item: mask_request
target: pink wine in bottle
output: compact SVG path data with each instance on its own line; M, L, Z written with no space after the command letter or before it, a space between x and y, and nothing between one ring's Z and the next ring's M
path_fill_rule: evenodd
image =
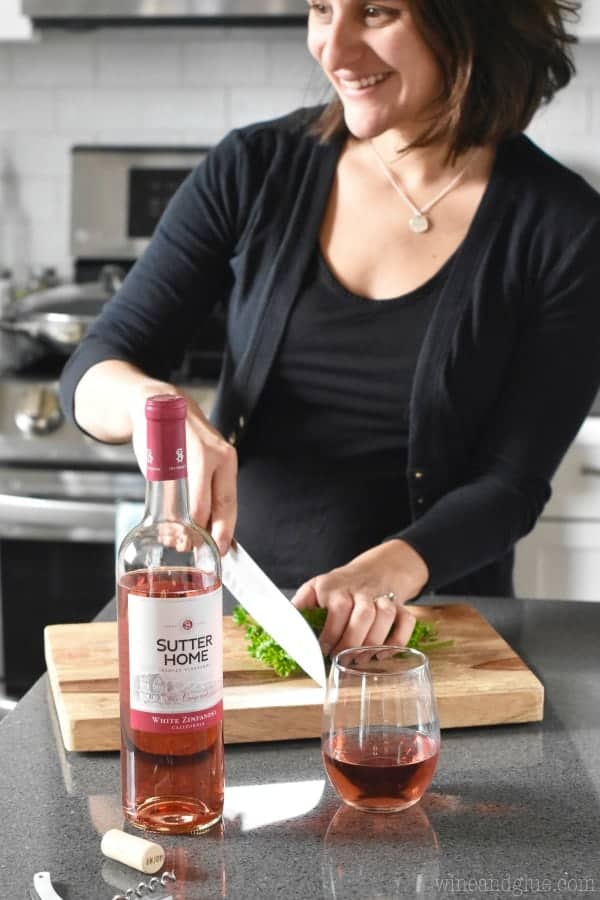
M145 509L141 523L125 537L118 552L118 619L120 688L122 804L127 821L142 829L176 834L202 832L221 820L224 794L223 711L222 697L223 673L222 590L219 551L208 533L194 523L189 514L185 430L186 404L184 398L174 395L159 395L146 400L147 439L147 484Z

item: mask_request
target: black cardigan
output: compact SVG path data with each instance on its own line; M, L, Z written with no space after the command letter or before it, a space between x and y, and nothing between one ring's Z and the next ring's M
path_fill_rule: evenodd
M408 476L413 522L399 534L422 554L430 569L429 590L493 595L511 594L513 545L533 527L550 495L550 480L588 411L600 384L600 197L585 181L546 155L523 135L500 144L488 187L465 240L457 252L418 360L411 401ZM284 118L232 131L191 174L170 204L149 247L66 366L61 383L62 406L73 417L73 392L85 370L103 358L128 360L154 376L167 379L180 362L188 338L218 297L226 300L228 341L213 421L226 438L240 442L260 396L318 236L344 138L322 145L308 130L316 110L301 110Z

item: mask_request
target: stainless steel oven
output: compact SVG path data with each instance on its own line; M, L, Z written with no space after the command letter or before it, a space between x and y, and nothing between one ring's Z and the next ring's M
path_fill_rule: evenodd
M113 596L116 520L122 504L143 500L144 484L130 446L102 444L85 435L63 417L58 404L58 377L66 359L47 353L20 367L11 356L10 366L0 364L0 695L20 696L43 671L43 627L52 622L87 621ZM127 270L146 247L154 227L173 191L203 154L203 148L76 147L72 155L72 212L71 237L76 285L95 280L105 265L118 265ZM217 315L189 350L179 373L173 373L208 413L211 407L222 354L223 330Z
M130 445L104 445L91 440L62 418L57 406L57 382L34 382L22 379L4 379L0 387L0 652L0 695L19 697L43 671L43 626L54 622L87 621L113 596L115 542L118 514L122 506L143 501L145 487ZM207 413L213 404L214 382L186 386Z
M76 145L71 150L71 249L77 269L87 262L121 263L127 266L137 259L146 248L159 218L172 195L193 168L206 154L208 148L199 146L180 147L156 146Z
M113 594L115 508L119 500L143 496L143 480L137 472L129 447L97 448L62 418L57 404L56 382L4 377L0 389L0 591L2 643L0 655L0 677L5 695L19 697L43 670L43 626L52 622L86 620L93 616Z

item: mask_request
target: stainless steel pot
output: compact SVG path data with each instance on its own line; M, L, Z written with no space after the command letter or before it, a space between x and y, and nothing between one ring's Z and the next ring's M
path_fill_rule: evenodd
M107 266L102 271L100 281L78 285L63 285L34 293L10 304L0 318L0 330L5 338L9 335L13 336L12 340L3 339L0 348L0 357L4 367L18 368L22 361L29 366L34 359L50 352L67 357L76 348L83 336L106 302L111 298L122 282L122 271L116 266Z

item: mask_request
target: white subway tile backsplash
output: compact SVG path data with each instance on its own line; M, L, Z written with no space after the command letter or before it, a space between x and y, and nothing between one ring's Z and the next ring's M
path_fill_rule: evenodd
M70 149L73 144L77 142L73 136L65 135L57 135L53 132L32 132L27 134L16 133L12 138L11 143L15 167L19 174L25 176L51 176L61 179L63 183L69 178Z
M47 88L51 86L72 87L70 86L86 87L93 82L93 50L87 42L79 43L69 39L58 40L49 38L39 42L25 43L14 48L13 78L16 85L21 86Z
M185 145L211 147L218 143L224 136L228 129L228 127L217 129L218 128L202 127L196 132L191 132L184 135L179 143Z
M59 90L56 95L57 123L58 130L79 133L86 130L102 128L121 129L130 129L141 126L142 120L139 94L133 91L126 91L115 89L103 89L91 90Z
M250 40L230 40L222 40L189 42L183 47L184 79L186 84L199 84L213 87L237 85L260 85L265 83L267 76L267 69L265 48L261 43Z
M176 146L184 141L184 133L171 130L163 134L157 142L157 132L138 127L130 130L105 128L94 132L93 139L82 143L92 143L104 145L140 146L157 143Z
M257 43L267 44L273 40L288 40L300 44L306 44L306 30L304 26L298 26L280 27L274 28L266 26L267 27L254 27L249 31L247 27L231 27L227 29L227 37L234 41L240 40L243 41L250 39Z
M132 88L137 89L155 86L163 89L180 85L182 78L182 56L180 48L176 43L162 43L158 52L155 42L135 42L128 43L99 43L96 48L97 60L97 84L103 87L116 85L120 89Z
M33 215L36 222L46 222L54 225L61 216L64 206L64 199L62 195L64 184L63 180L46 177L40 177L24 176L19 179L19 196L22 207Z
M220 141L224 135L226 129L199 128L196 132L181 132L163 128L152 130L138 130L131 132L111 132L110 130L97 132L94 138L94 143L102 145L111 145L144 146L152 145L172 147L186 146L208 148L212 147Z
M559 92L548 106L543 107L536 116L533 125L537 133L545 134L555 132L567 133L580 136L589 133L591 122L591 98L589 88L573 83L570 87Z
M34 220L30 231L29 240L32 268L36 270L51 266L56 268L61 278L66 279L72 278L72 263L70 255L69 238L69 218L62 216L51 225L46 221Z
M13 51L12 47L5 46L0 45L0 86L2 86L10 81L12 77Z
M319 68L309 53L305 43L297 43L276 38L267 43L268 72L269 82L284 86L287 85L302 86L314 80L316 75L317 80L325 81Z
M127 44L132 42L153 45L154 49L158 48L167 43L175 43L179 45L200 39L215 40L227 37L228 31L225 27L213 26L209 27L203 26L194 27L186 26L178 27L170 26L165 29L154 26L136 28L103 28L97 31L92 31L85 39L93 43ZM146 2L154 3L154 0L146 0Z
M0 132L34 131L38 132L42 130L49 132L55 127L55 96L52 91L10 87L0 88Z
M200 88L196 90L185 89L169 92L162 90L141 92L139 104L141 119L141 127L147 131L184 130L191 133L226 128L228 108L227 95L224 90Z
M92 142L103 145L119 145L138 146L142 145L179 146L212 146L222 139L227 129L223 127L217 128L205 127L201 126L195 131L176 131L170 128L152 129L135 129L130 132L120 130L116 132L109 129L97 131Z
M591 91L591 103L592 107L591 120L591 129L594 134L600 135L600 88L597 88ZM599 161L600 165L600 158L596 157Z
M239 127L256 122L281 116L301 106L311 105L311 102L303 88L287 87L289 88L266 88L258 92L248 88L233 88L231 94L231 127Z
M597 84L600 71L600 45L596 42L590 42L588 43L582 43L577 46L574 53L574 60L576 68L576 82L578 86L584 83Z

